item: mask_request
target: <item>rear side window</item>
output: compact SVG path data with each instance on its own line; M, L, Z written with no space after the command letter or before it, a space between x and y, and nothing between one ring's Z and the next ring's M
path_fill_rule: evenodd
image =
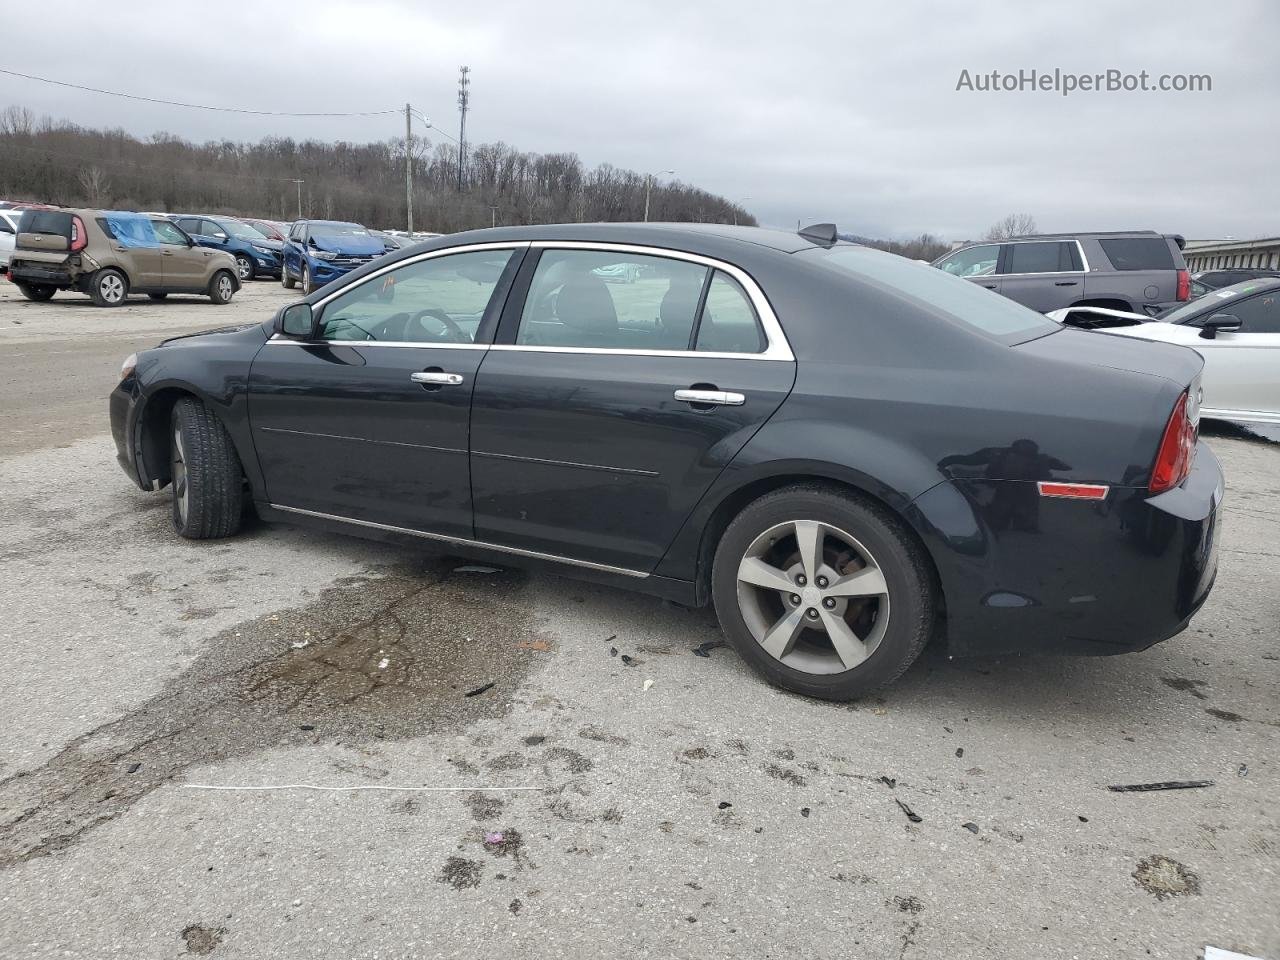
M0 233L13 235L14 231L7 218L0 217Z
M1058 324L1016 302L930 266L923 265L899 256L863 247L837 245L827 249L814 249L803 254L815 258L824 265L885 289L901 297L917 301L922 307L964 326L1012 344L1060 330Z
M1080 268L1073 266L1074 244L1065 242L1049 241L1010 243L1008 265L1004 272L1011 274L1065 272Z
M688 350L709 268L696 264L662 257L606 251L582 250L546 250L541 255L525 301L516 342L523 345L626 350ZM726 320L731 311L726 305Z
M1174 260L1167 241L1162 236L1152 238L1122 238L1100 239L1099 244L1110 261L1114 269L1122 271L1151 270L1171 270L1175 268Z

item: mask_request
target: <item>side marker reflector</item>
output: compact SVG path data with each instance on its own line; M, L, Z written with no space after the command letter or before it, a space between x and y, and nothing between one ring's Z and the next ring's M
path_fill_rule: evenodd
M1101 500L1105 498L1109 490L1107 485L1069 483L1040 481L1037 485L1041 496L1072 499L1093 500Z

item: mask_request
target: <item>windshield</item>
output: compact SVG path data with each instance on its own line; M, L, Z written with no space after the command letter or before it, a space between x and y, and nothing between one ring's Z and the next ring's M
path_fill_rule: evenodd
M261 240L266 238L265 234L248 224L238 221L226 219L220 219L215 221L218 225L232 235L245 240Z
M359 225L347 223L312 223L311 228L312 237L331 237L368 236L368 231Z
M851 245L837 245L826 249L814 248L801 255L817 258L825 265L886 288L901 296L915 300L959 323L1009 343L1020 342L1059 330L1058 324L1022 305L934 267L870 248Z
M1215 290L1210 291L1200 298L1192 300L1185 304L1158 317L1159 322L1178 324L1187 322L1204 312L1215 310L1224 305L1223 301L1230 301L1240 296L1259 289L1260 283L1256 280L1241 282Z

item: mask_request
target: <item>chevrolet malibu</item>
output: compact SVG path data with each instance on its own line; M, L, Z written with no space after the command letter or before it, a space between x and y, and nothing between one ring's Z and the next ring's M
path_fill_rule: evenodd
M250 501L261 517L400 542L429 542L461 555L539 565L693 605L713 604L731 644L768 682L812 696L847 700L898 678L933 637L953 654L1116 653L1142 649L1182 631L1212 588L1223 477L1214 454L1196 439L1202 359L1190 349L1075 331L960 279L887 253L838 241L830 224L793 234L716 226L607 224L501 228L441 238L380 258L254 325L171 339L126 361L109 409L121 467L143 490L169 489L176 533L196 540L234 535Z

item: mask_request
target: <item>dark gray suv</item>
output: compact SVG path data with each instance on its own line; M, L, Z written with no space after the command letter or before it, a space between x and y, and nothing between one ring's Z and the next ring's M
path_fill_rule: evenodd
M1038 235L967 244L935 261L933 266L979 284L1042 313L1066 307L1088 305L1140 313L1190 299L1190 278L1181 251L1182 237L1147 231Z

